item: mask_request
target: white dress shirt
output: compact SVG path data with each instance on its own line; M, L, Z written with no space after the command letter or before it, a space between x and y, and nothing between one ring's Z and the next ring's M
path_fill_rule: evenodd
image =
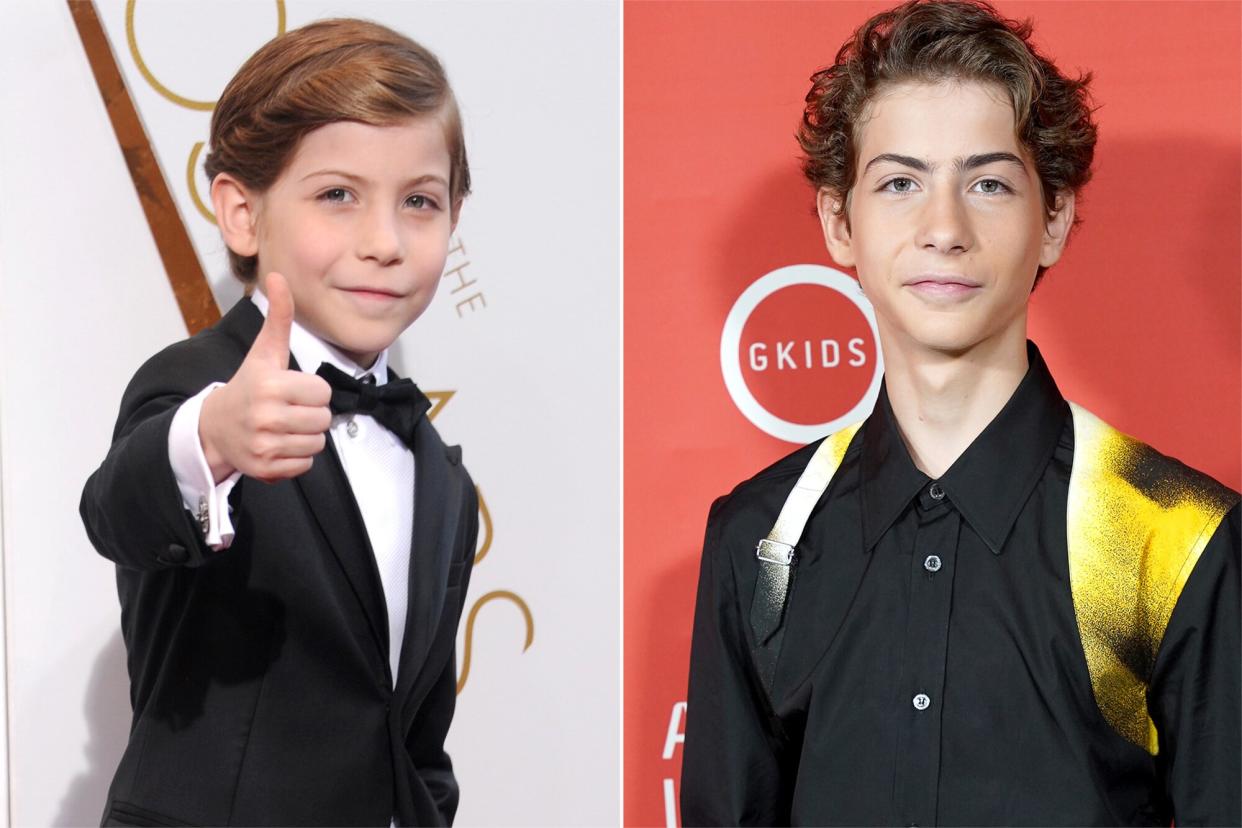
M395 686L406 618L413 521L414 454L396 435L367 414L334 415L328 432L336 450L361 513L375 557L386 601L389 627L389 665ZM214 383L181 404L170 425L169 458L186 508L198 517L208 546L216 550L227 549L235 536L226 499L240 476L239 471L215 485L197 432L203 399L223 383ZM381 352L371 369L365 369L294 321L290 333L290 351L304 372L312 373L325 361L356 379L371 373L379 386L387 382L387 351ZM269 302L257 289L250 298L266 318Z

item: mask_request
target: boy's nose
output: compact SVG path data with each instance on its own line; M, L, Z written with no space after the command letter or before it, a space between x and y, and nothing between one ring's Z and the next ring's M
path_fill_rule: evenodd
M369 215L363 223L357 243L358 257L364 259L372 259L382 265L399 263L404 257L403 241L397 225L396 217L385 215Z
M960 253L970 249L973 243L972 230L966 207L951 188L944 187L932 192L928 197L920 215L917 240L920 247L936 250L943 253Z

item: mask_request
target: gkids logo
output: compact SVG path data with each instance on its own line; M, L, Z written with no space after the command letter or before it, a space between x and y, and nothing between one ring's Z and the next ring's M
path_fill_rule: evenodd
M865 417L875 404L883 372L873 309L854 280L842 272L822 266L804 264L777 269L756 280L739 297L726 318L721 340L721 366L726 388L737 407L754 425L772 436L794 443L808 443Z

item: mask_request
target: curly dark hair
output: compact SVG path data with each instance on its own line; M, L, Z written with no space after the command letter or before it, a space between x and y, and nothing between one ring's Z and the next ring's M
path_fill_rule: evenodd
M868 19L839 49L834 64L814 74L797 138L805 154L803 169L812 186L840 195L840 209L847 212L857 171L859 130L870 102L883 90L905 81L935 82L949 79L991 82L1005 88L1013 105L1017 138L1033 157L1048 217L1055 212L1058 194L1069 190L1077 194L1089 180L1097 135L1089 93L1090 72L1070 80L1029 42L1033 23L1005 19L985 0L912 0Z

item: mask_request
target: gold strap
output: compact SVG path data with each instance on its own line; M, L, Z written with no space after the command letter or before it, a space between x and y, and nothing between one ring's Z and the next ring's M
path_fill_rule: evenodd
M1238 494L1111 427L1083 408L1071 402L1075 440L1074 458L1069 488L1067 519L1070 583L1076 617L1097 706L1111 727L1128 740L1155 756L1160 746L1146 703L1148 684L1158 650L1180 593L1206 545L1227 512L1238 502Z

